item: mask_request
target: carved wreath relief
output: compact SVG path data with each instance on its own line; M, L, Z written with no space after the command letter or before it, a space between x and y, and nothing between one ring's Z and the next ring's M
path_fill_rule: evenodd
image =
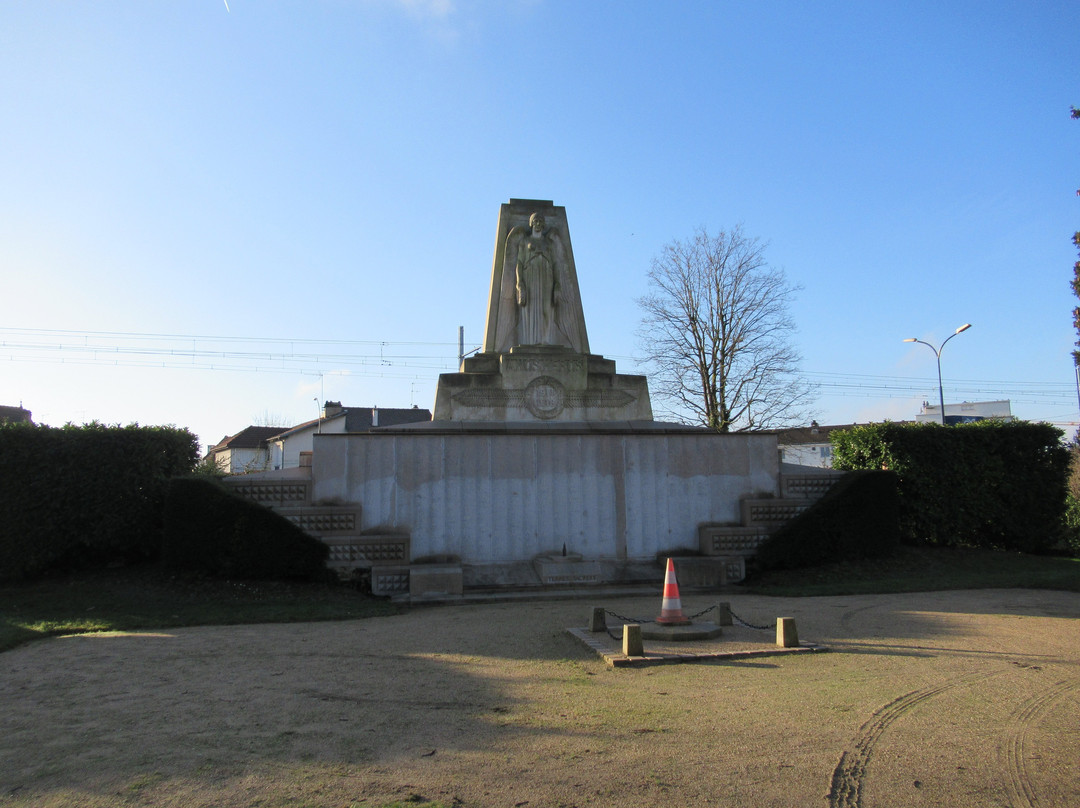
M535 418L546 420L557 418L562 412L565 405L565 389L559 381L549 376L541 376L531 381L526 387L524 393L524 402L527 409Z

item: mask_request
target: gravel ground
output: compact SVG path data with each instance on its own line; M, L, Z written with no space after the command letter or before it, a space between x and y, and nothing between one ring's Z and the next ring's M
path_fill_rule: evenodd
M37 642L0 655L0 806L382 806L390 803L480 806L866 806L1080 806L1080 594L1024 590L990 590L898 595L788 599L730 595L733 610L750 623L768 624L778 616L795 616L802 641L827 645L828 653L613 669L566 630L586 626L594 605L625 615L651 615L660 609L655 599L585 600L420 608L399 616L347 622L200 628L74 636ZM693 613L717 600L683 596L684 612Z

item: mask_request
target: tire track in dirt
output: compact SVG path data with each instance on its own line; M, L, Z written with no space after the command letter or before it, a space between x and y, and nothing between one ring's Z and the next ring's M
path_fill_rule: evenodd
M1008 780L1006 784L1010 803L1013 808L1037 808L1040 804L1036 791L1026 769L1030 735L1044 712L1058 699L1080 688L1080 678L1060 681L1023 702L1010 716L1003 753Z
M934 686L910 692L897 698L875 711L871 718L861 726L852 746L844 751L833 773L830 790L827 796L829 808L860 808L863 782L869 762L877 742L891 724L926 701L955 688L970 685L1006 672L1002 670L959 677Z
M852 608L845 608L839 620L841 628L850 632L852 629L852 622L854 618L870 610L876 610L882 607L878 604L870 604L864 606Z

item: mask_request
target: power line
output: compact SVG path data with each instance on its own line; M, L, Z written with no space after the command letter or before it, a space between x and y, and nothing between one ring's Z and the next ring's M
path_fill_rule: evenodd
M40 364L103 367L122 367L177 371L241 372L263 374L281 374L319 377L330 376L424 380L429 378L431 374L415 372L424 368L415 368L411 371L395 371L394 367L382 366L369 370L302 368L277 368L264 366L234 365L223 363L201 364L177 364L148 360L141 361L127 360L89 360L76 358L52 357L30 359L9 357L6 361ZM438 370L444 368L430 368Z
M324 339L291 337L266 337L235 335L210 335L112 331L94 331L0 327L0 334L71 336L81 338L109 337L131 339L182 340L201 340L231 342L250 342L274 344L288 343L338 345L405 345L456 346L455 342L438 342Z
M17 362L166 368L210 371L355 375L395 377L390 371L395 368L403 378L414 378L414 372L457 370L457 344L452 342L335 339L230 335L158 333L127 331L91 331L0 327L0 359ZM936 378L812 371L803 373L823 394L836 397L905 398L932 395L937 386ZM946 387L951 397L1005 399L1020 403L1059 406L1076 397L1075 382L1042 382L975 379L950 379ZM640 364L640 357L613 357ZM256 346L264 346L269 350L251 350Z
M126 367L149 367L225 371L329 373L328 368L337 369L344 375L393 377L389 369L416 371L445 371L457 368L455 344L447 342L360 340L173 334L157 334L138 332L0 328L0 360ZM413 378L414 373L404 373L400 378ZM257 346L265 346L268 350L251 350Z

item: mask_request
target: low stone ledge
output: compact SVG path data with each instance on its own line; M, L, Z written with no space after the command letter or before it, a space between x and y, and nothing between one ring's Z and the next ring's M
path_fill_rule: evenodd
M741 582L745 577L745 559L741 556L727 557L673 556L679 587L686 589L711 589L720 588L731 583Z
M461 596L463 592L463 571L461 565L445 564L419 564L410 566L409 575L409 594L411 600L440 599L456 596Z
M763 527L767 529L778 527L794 518L811 506L813 500L803 499L789 499L767 498L765 499L743 499L740 504L743 523L748 526Z
M388 566L384 567L373 567L371 573L371 590L373 595L389 597L408 595L410 591L410 568L406 566Z
M357 534L361 523L361 508L357 504L347 506L319 506L283 507L276 509L280 514L309 534L318 537Z
M330 568L344 571L352 569L393 565L408 565L410 557L410 538L406 535L383 534L379 535L344 536L326 537L320 538L330 549L330 555L327 563Z
M797 474L781 473L781 491L783 497L795 499L801 498L814 500L819 499L843 476L843 472L829 471L816 474Z
M226 485L237 494L260 504L272 507L284 505L301 505L310 501L311 480L287 479L276 480L266 479L257 480L240 478L225 478Z
M767 529L758 526L704 524L698 528L699 550L704 556L740 556L749 557L754 555L760 545L768 536Z

